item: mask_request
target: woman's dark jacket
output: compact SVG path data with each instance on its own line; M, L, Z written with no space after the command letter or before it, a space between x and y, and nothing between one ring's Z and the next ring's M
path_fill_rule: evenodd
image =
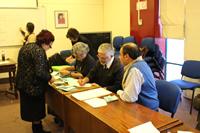
M26 93L32 96L38 96L43 95L48 85L48 81L51 79L50 70L46 54L45 50L40 46L34 43L30 43L32 44L25 45L20 49L18 57L18 65L16 79L16 85L17 89Z

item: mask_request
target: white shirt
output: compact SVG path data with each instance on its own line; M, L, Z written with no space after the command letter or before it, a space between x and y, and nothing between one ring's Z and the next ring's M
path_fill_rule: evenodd
M36 42L36 36L33 32L32 34L30 34L27 41L28 43L32 43Z
M126 66L125 66L124 70L125 70L122 82L122 86L123 90L118 90L117 93L123 101L130 102L134 102L138 100L138 96L141 91L141 87L144 82L144 78L142 74L137 68L133 67L129 72L128 74L129 67L130 68L134 62L132 62L130 63ZM139 57L135 60L140 60L143 59ZM124 81L126 76L127 75L128 75L126 79L126 81Z
M106 63L106 66L108 70L111 66L114 60L114 56L113 56L110 61Z

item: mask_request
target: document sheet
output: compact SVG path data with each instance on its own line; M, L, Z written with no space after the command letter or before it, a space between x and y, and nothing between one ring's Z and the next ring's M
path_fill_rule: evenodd
M104 88L96 88L98 89L89 90L85 91L72 94L73 97L81 101L84 100L85 100L89 99L103 96L111 94L112 92L107 90Z

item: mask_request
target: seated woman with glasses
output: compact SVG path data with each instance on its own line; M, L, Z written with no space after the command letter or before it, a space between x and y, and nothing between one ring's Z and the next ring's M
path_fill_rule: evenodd
M92 69L96 62L95 61L93 57L89 54L88 55L89 49L89 48L87 44L82 42L77 42L77 43L73 45L72 52L72 53L76 60L76 62L74 66L70 66L66 67L61 70L60 71L61 75L65 75L70 76L76 78L81 78L87 75L91 69Z

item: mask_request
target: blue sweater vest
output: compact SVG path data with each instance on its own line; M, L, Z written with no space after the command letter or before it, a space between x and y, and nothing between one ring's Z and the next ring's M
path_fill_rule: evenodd
M145 61L138 61L135 63L130 67L128 71L130 71L130 69L134 67L138 69L142 74L144 78L144 83L142 84L141 91L139 94L138 98L137 103L141 104L151 109L156 110L158 109L159 105L159 103L157 91L155 83L155 80L153 76L152 72L150 68Z

